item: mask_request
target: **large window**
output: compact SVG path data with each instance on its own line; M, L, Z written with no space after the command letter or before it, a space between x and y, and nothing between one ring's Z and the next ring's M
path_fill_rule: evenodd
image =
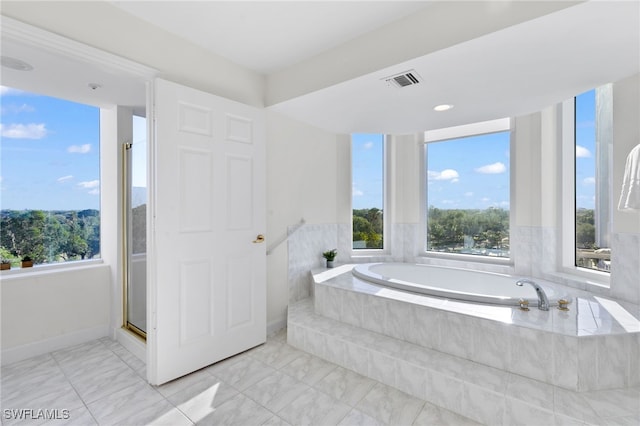
M463 137L449 138L438 140L438 132L434 132L435 137L428 137L425 150L427 223L426 251L431 252L499 257L509 257L510 178L509 167L510 145L510 134L508 130L473 135L474 126L472 125L464 129L452 130L452 132L443 132L442 136L467 134ZM509 121L505 120L477 126L477 130L508 129Z
M575 265L579 267L602 271L610 271L611 250L610 237L611 211L612 206L610 184L611 144L612 136L611 132L612 116L610 86L605 86L579 95L575 99L575 112L574 116L575 134Z
M10 262L13 267L20 267L22 258L30 257L34 264L42 264L96 258L100 257L100 247L99 108L1 86L1 141L0 145L1 169L0 255L4 262Z
M384 194L385 182L384 164L385 138L383 134L352 134L352 229L353 243L352 248L356 250L363 249L384 249L384 212L385 198Z

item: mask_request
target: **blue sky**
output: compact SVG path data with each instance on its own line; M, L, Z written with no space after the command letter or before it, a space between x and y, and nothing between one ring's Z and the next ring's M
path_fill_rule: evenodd
M577 96L576 103L576 207L583 208L593 209L595 205L595 98L595 91L592 90Z
M509 209L509 132L503 132L427 144L427 205L443 209L485 209L489 207L495 207Z
M492 206L509 208L509 180L508 176L509 164L509 137L507 133L502 133L444 142L431 143L428 147L428 204L442 209L466 208L486 208ZM374 207L382 208L382 199L383 177L381 173L382 167L382 135L374 134L354 134L352 138L353 170L352 175L353 209Z
M383 145L384 137L380 134L353 134L352 137L352 208L357 209L370 208L375 207L381 209L383 208Z
M3 87L0 92L1 98L0 180L1 192L0 205L2 209L78 210L83 209L98 209L100 204L99 189L99 108L27 93Z

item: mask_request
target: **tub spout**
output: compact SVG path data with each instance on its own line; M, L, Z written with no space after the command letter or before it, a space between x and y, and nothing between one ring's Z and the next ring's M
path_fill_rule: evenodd
M537 294L538 298L538 307L540 310L547 311L549 310L549 301L546 294L542 288L538 284L531 280L527 279L521 279L516 282L516 285L521 286L526 283L531 285L535 290Z

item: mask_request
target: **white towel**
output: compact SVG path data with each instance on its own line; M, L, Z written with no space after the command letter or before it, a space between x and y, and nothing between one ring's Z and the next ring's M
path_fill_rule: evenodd
M640 143L632 149L627 158L626 162L621 194L618 206L618 210L623 211L627 211L640 210Z

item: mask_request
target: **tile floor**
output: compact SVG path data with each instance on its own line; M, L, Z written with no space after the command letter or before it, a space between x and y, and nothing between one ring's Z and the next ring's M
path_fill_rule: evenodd
M145 365L118 343L105 338L2 367L1 384L2 425L26 424L103 425L240 425L469 425L478 423L296 349L286 343L286 333L281 332L269 338L265 344L159 387L150 386L145 379ZM26 421L16 419L17 409L34 410L22 412L23 416L39 417L38 409L55 410L49 412L68 419L53 420L33 419Z

